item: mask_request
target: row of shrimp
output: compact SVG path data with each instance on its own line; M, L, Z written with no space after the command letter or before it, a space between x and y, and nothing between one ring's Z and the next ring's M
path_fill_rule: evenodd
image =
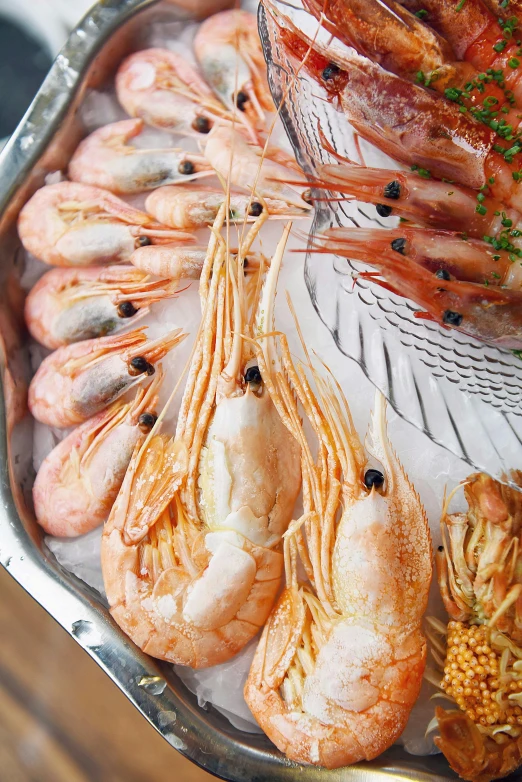
M366 263L376 269L361 276L421 306L417 316L460 331L486 343L517 352L522 346L521 270L522 260L522 130L520 108L522 97L522 10L517 3L440 0L345 0L303 0L302 8L273 0L264 0L269 24L274 26L293 63L323 88L328 99L347 119L355 133L410 169L391 172L339 157L324 137L322 142L339 164L318 164L309 184L329 192L318 199L352 199L375 204L378 216L400 218L400 226L392 231L333 229L314 238L315 249ZM313 25L302 23L305 16L312 17L329 32L327 38L312 34Z

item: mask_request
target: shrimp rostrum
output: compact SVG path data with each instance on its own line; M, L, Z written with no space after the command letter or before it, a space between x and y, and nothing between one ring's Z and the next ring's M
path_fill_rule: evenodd
M447 628L433 620L433 648L438 651L444 674L440 685L445 694L454 704L454 711L437 708L436 713L440 735L435 741L453 768L462 778L471 782L486 782L506 776L522 764L522 556L520 549L520 537L522 525L522 493L479 472L462 481L468 508L466 513L448 513L448 506L456 490L450 494L444 506L441 520L443 543L436 555L439 585L443 601L450 618ZM522 473L516 472L509 476L514 483L521 485Z
M420 629L432 573L430 535L424 510L391 447L386 432L384 399L378 395L369 434L369 452L380 462L385 472L368 467L366 454L354 428L346 401L336 383L324 378L308 364L318 390L316 394L302 366L296 368L282 337L282 365L271 393L302 448L304 515L290 526L285 538L286 588L265 626L244 691L247 704L269 738L292 760L335 768L378 756L400 736L419 693L425 665L426 641ZM294 395L299 399L319 444L318 458L314 461L302 427ZM296 566L299 555L310 582L298 582Z
M113 618L138 646L155 657L199 668L218 664L235 655L258 631L267 619L279 588L284 558L279 550L300 486L299 447L277 413L249 341L259 321L271 325L276 283L288 229L270 265L264 284L262 267L244 279L242 261L266 217L262 215L252 227L234 259L218 232L225 220L225 204L216 219L200 284L202 319L191 362L174 438L154 430L144 445L136 451L102 537L102 566L105 586Z

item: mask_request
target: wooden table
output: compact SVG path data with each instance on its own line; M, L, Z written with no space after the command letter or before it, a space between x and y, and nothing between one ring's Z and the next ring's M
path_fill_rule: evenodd
M171 782L209 782L215 779L192 764L173 749L146 722L82 649L0 567L0 779L4 782Z

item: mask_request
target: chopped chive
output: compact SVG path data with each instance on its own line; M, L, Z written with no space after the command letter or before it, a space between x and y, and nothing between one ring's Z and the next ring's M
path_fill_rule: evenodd
M515 57L511 57L508 61L508 65L513 69L517 68L520 64L520 60L519 59Z
M487 212L487 208L481 204L477 204L475 211L479 214L481 215L485 215Z
M497 52L497 53L501 53L505 48L507 44L507 40L503 39L494 45L493 46L493 50Z
M415 16L419 18L419 19L423 19L427 17L428 15L428 11L424 9L421 9L416 12L415 11Z

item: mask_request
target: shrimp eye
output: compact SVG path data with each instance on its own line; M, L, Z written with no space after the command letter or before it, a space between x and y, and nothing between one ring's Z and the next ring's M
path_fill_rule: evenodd
M452 326L458 327L462 322L463 318L462 314L449 310L443 311L442 319L445 324Z
M406 239L404 238L396 238L391 243L391 249L405 256Z
M194 173L194 164L190 161L187 160L180 163L178 169L179 173L185 175L189 175Z
M441 545L440 545L437 550L441 553L444 552L444 547Z
M134 376L141 374L145 372L149 375L154 374L155 370L153 366L142 356L134 357L130 362L128 373Z
M194 122L192 124L193 129L201 133L206 134L210 132L211 128L211 124L209 119L205 117L200 116L195 118Z
M400 198L401 190L401 185L397 180L393 180L385 186L384 191L384 197L391 199L396 200Z
M117 313L120 318L129 318L136 314L138 311L130 301L123 301L118 305L117 309Z
M151 239L146 236L139 236L137 240L138 246L143 247L143 246L147 246L151 244Z
M384 483L384 476L382 472L378 470L374 469L370 469L365 472L364 480L365 486L369 489L375 488L377 489L381 487Z
M376 207L377 214L382 217L389 217L392 213L392 209L390 206L382 204L377 204Z
M263 210L263 207L261 203L257 202L252 202L249 209L249 215L252 216L256 217L262 214Z
M306 203L311 204L313 203L312 193L311 189L308 189L303 192L301 197Z
M153 414L148 412L144 412L139 416L138 421L138 425L141 431L145 433L150 431L154 426L158 417Z
M237 94L236 100L236 104L240 111L245 111L245 104L249 101L249 97L248 94L243 91L239 91Z
M247 269L249 267L249 263L248 258L244 258L243 263L243 269Z
M340 70L338 66L331 62L322 72L322 78L324 81L328 81L332 80L339 74Z
M262 377L258 366L250 366L246 371L244 377L246 383L257 385L262 382Z
M451 276L447 270L440 268L442 269L438 269L435 273L435 277L442 280L449 281L451 280Z

